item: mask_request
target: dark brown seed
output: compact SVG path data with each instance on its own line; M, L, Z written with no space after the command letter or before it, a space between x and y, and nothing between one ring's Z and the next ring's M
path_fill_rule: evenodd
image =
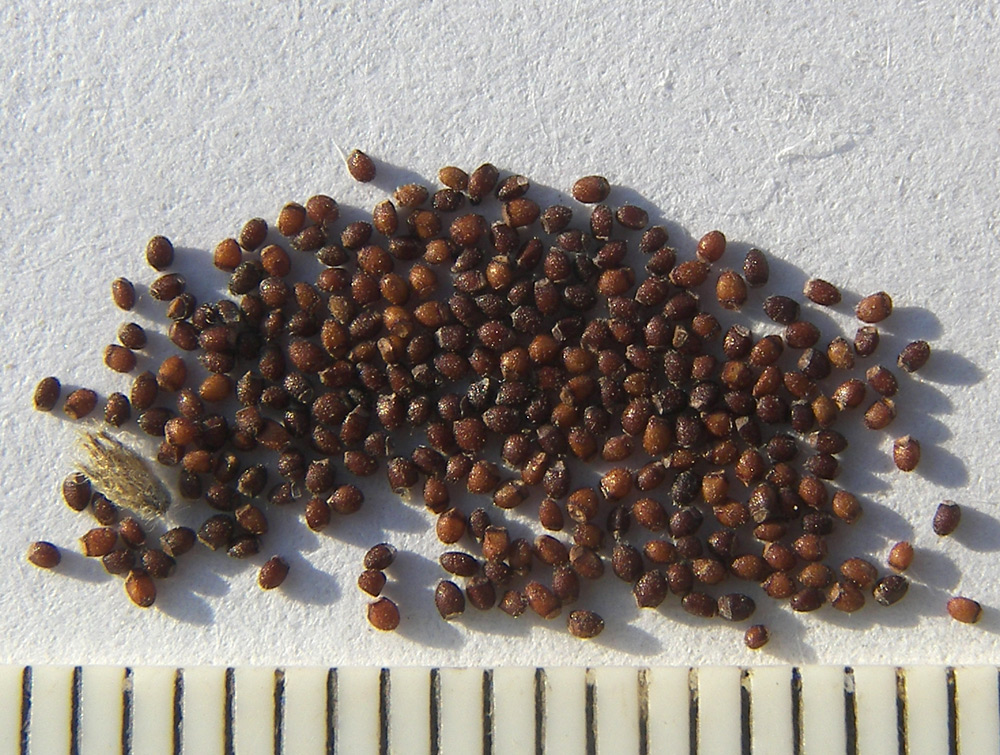
M594 175L584 177L577 180L572 187L571 192L572 196L578 201L586 204L596 204L604 201L610 193L610 185L605 177Z
M512 228L520 228L529 226L539 218L540 213L540 209L536 203L530 199L522 197L514 199L504 203L502 210L502 216L504 223Z
M916 468L920 460L920 442L908 435L895 440L893 446L893 459L898 469L905 472L911 472Z
M469 580L466 586L466 594L469 602L476 608L480 610L490 610L496 603L496 590L492 581L488 578L484 576L476 576Z
M858 303L856 310L856 317L863 322L871 324L880 322L886 319L892 313L892 298L884 291L867 296Z
M376 173L376 167L371 158L359 150L355 149L349 155L346 162L347 168L350 174L356 181L364 183L372 181L375 177Z
M865 600L864 594L858 586L850 581L841 581L830 586L827 592L827 599L834 609L847 613L851 613L858 610L864 606Z
M152 297L158 301L169 302L184 293L186 283L184 278L178 274L166 274L156 279L149 287L149 292Z
M616 210L615 217L619 224L626 228L634 230L643 230L648 224L648 213L641 208L633 205L623 205Z
M356 512L361 508L364 498L362 491L357 487L353 485L344 485L335 489L327 501L332 511L343 515L352 514Z
M235 522L233 518L225 514L218 514L207 519L198 531L198 539L209 548L216 550L222 547L227 547L232 536L235 526Z
M449 620L463 613L465 609L465 597L460 589L454 582L443 580L438 583L435 592L435 605L441 616L444 620Z
M157 270L162 270L168 267L172 264L174 257L174 249L172 244L166 237L160 236L153 236L146 245L145 254L147 262L150 266Z
M825 599L822 591L816 588L804 588L790 597L790 606L794 612L808 612L816 610L821 607Z
M871 405L864 415L864 423L866 427L872 430L878 430L883 429L889 425L896 416L896 411L894 402L890 399L886 398L881 398Z
M159 540L161 549L165 553L173 558L176 558L188 552L193 548L197 538L196 534L192 529L185 527L176 527L169 530L162 535Z
M31 563L40 568L48 569L53 568L58 565L61 559L61 555L57 547L52 543L45 541L38 541L30 544L27 554L27 560Z
M570 634L577 638L586 639L590 639L599 635L604 629L604 619L596 613L588 610L576 610L570 613L567 624Z
M49 411L57 404L61 390L61 385L59 380L54 377L45 377L37 385L34 392L33 400L35 409L41 411Z
M912 563L914 556L914 550L911 544L906 541L902 541L895 544L891 549L887 558L887 562L889 566L898 571L905 571Z
M748 251L744 262L743 271L744 277L748 285L755 288L765 285L769 279L769 266L765 255L758 249L752 249Z
M142 327L135 323L124 323L119 327L117 335L121 344L128 349L133 350L138 350L144 348L147 343L147 337L145 332Z
M928 360L930 356L930 345L925 341L921 340L909 343L901 352L897 361L898 366L907 372L912 373L920 369Z
M697 257L704 262L709 264L717 262L721 258L725 252L726 246L726 236L720 231L714 230L707 233L699 240L696 251Z
M102 556L102 565L109 574L118 575L126 574L134 568L136 561L135 553L131 550L126 548L117 548Z
M880 365L869 368L866 372L866 379L871 388L881 395L888 397L894 396L898 390L898 384L894 375L885 367Z
M773 295L766 298L763 304L763 309L766 315L776 323L788 325L797 319L799 311L799 306L797 302L789 297L778 295Z
M933 531L940 536L946 536L952 534L957 528L960 522L961 516L961 510L958 504L952 501L943 501L937 508L933 520Z
M809 279L804 286L803 294L811 301L822 306L833 306L841 301L841 295L839 289L831 283L821 279Z
M475 557L467 553L456 551L450 551L442 554L439 558L439 562L443 569L449 573L457 576L468 577L474 576L479 570L479 562Z
M175 560L161 550L157 549L146 549L142 551L140 558L140 563L143 569L154 579L162 579L167 578L173 574L176 568L176 564Z
M138 520L132 517L127 517L119 522L119 534L127 547L134 549L141 547L145 543L146 537L145 532Z
M109 527L117 522L118 518L117 508L103 495L99 493L95 493L91 500L91 505L93 514L98 523L105 527Z
M156 590L155 585L151 576L143 570L133 569L128 575L125 580L124 585L126 592L134 604L140 607L145 608L152 606L155 601L156 595Z
M681 603L683 609L690 614L702 618L712 618L718 614L718 603L714 598L706 594L697 592L692 592L683 597Z
M123 310L128 311L134 308L136 297L134 287L130 281L124 278L118 278L113 280L111 286L112 298L116 306Z
M227 550L227 555L233 558L249 558L255 555L259 552L259 539L255 536L247 534L248 535L240 535L233 539Z
M760 624L749 627L746 631L744 637L744 642L747 648L753 650L757 650L766 645L770 638L770 633L768 629L765 625Z
M80 388L70 393L65 402L63 408L64 413L72 419L80 419L90 414L96 406L97 400L97 394L92 390L84 388Z
M957 621L970 624L978 622L982 615L982 607L976 600L960 596L949 599L947 606L947 610L950 616Z
M861 558L856 557L845 560L840 567L840 571L843 576L859 587L864 588L872 585L877 578L878 574L877 568L869 562Z
M561 611L561 605L559 600L549 588L539 582L533 581L525 585L524 594L529 608L542 618L549 620L559 615Z
M854 341L854 348L857 355L862 358L870 356L875 352L879 344L880 339L878 330L872 326L866 326L857 330Z
M736 622L745 620L751 616L754 612L756 607L754 601L748 596L738 593L731 593L719 597L717 602L718 608L718 615L725 620Z
M796 585L793 579L788 573L782 572L775 572L767 577L761 585L767 595L772 598L778 600L782 600L790 598L796 591Z
M270 590L276 588L282 584L287 576L289 571L289 566L285 560L278 556L274 556L265 563L260 569L258 576L258 584L262 590Z
M357 582L359 588L364 592L373 597L379 596L386 583L386 578L383 572L376 570L367 569L359 575Z
M880 580L875 586L873 590L873 596L876 602L883 606L890 606L902 599L905 595L908 589L909 584L907 579L900 575L890 575Z
M669 585L662 571L656 570L644 572L637 580L633 588L633 592L638 608L654 608L660 605L665 599L669 591Z
M86 476L79 472L73 472L64 481L62 485L62 494L65 501L68 506L75 511L83 511L91 500L92 490L90 481Z
M369 604L367 610L367 619L372 626L381 631L391 631L396 629L400 622L400 614L397 606L392 600L382 597L377 600Z

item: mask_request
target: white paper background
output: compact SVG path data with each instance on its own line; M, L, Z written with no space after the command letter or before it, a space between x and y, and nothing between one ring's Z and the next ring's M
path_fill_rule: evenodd
M0 385L0 574L0 662L347 664L855 663L996 662L1000 594L995 578L1000 529L995 510L997 328L1000 56L995 6L980 3L690 4L525 3L241 4L43 3L3 10L0 43L0 220L2 381ZM211 247L255 214L272 219L282 203L325 191L360 214L405 180L432 181L441 164L473 167L485 160L528 175L554 199L580 175L598 171L624 189L611 198L647 205L685 257L701 233L718 226L742 250L756 244L772 255L772 291L797 295L809 275L831 279L848 292L838 314L815 314L825 332L856 327L848 313L859 296L882 288L892 293L898 309L885 328L885 360L913 337L931 340L936 355L918 379L904 381L893 436L911 431L924 441L924 462L913 476L897 473L886 454L892 439L856 432L842 484L862 496L868 513L852 532L837 534L835 553L867 552L880 561L896 539L912 539L918 550L910 596L895 608L798 616L751 590L775 638L759 655L742 648L742 627L694 621L670 598L661 611L641 613L610 575L588 601L610 624L598 642L582 643L528 615L515 622L497 612L441 623L430 603L438 550L423 512L383 496L321 536L312 535L290 512L277 512L264 551L288 555L293 570L283 590L264 595L254 585L256 566L198 550L162 588L155 609L143 612L129 605L118 581L72 550L87 521L59 503L58 485L73 463L74 424L30 409L33 386L46 373L108 393L127 384L101 366L101 352L122 319L107 296L111 277L153 280L140 254L147 237L162 232L178 245L178 267L203 297L225 284L222 276L202 275ZM402 550L387 591L403 606L402 631L386 636L368 628L355 579L363 549L386 537ZM959 499L967 513L959 536L941 541L929 531L932 510L942 497ZM349 181L337 146L362 148L379 160L379 180L366 187ZM961 626L944 616L944 599L958 592L979 598L987 608L978 627ZM56 574L43 573L24 562L25 545L41 537L68 550ZM139 309L140 323L161 311L147 299ZM199 512L178 507L177 519L196 524Z

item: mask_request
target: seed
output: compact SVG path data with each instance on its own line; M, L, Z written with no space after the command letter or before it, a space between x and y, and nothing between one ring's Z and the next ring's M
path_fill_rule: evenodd
M259 539L255 536L246 534L235 537L227 549L227 555L233 558L248 558L256 555L259 551Z
M112 281L111 288L112 298L116 306L123 310L128 311L134 308L136 296L133 284L127 279L119 277Z
M976 601L966 597L952 597L947 604L947 609L950 616L957 621L970 624L979 622L982 615L982 606Z
M747 288L744 280L737 272L730 270L721 272L716 285L716 294L719 302L722 307L729 310L737 310L745 303L747 296Z
M824 595L821 590L814 588L804 588L790 597L790 607L797 612L808 612L816 610L821 607L824 601Z
M156 589L152 577L144 571L139 569L134 569L128 573L124 585L125 589L129 597L135 605L144 608L152 606L155 601L156 595Z
M102 565L109 574L118 575L126 574L134 568L136 560L135 554L132 550L125 548L117 548L102 556Z
M702 618L712 618L718 614L718 601L707 594L696 592L692 592L683 597L681 603L683 609L690 614Z
M346 162L348 171L354 180L364 183L372 181L375 177L376 173L376 166L369 156L359 150L355 149L349 155Z
M389 567L392 563L396 555L396 551L395 547L387 543L380 543L371 547L365 555L363 561L365 569L370 569L383 570Z
M496 591L493 582L488 578L484 576L476 576L469 580L466 586L466 593L469 603L479 610L488 610L496 604Z
M778 295L773 295L766 298L763 304L763 309L766 315L774 322L787 325L796 321L799 313L799 306L797 302L789 297Z
M777 600L782 600L790 598L795 594L796 590L795 582L789 574L784 572L775 572L767 577L762 583L762 587L768 596Z
M930 356L930 346L926 341L920 340L909 343L900 353L897 362L898 366L907 372L912 373L920 369L928 360Z
M172 575L176 569L176 561L161 550L157 549L146 549L141 554L140 561L142 568L147 572L149 576L155 579L163 579Z
M857 330L854 341L854 348L857 355L864 358L870 356L876 351L880 339L878 330L872 326L866 326Z
M345 485L337 487L327 500L332 511L344 515L356 513L362 506L364 499L362 491L357 487L353 485Z
M118 519L117 509L102 493L95 493L91 501L92 512L97 522L103 526L107 527L116 523Z
M520 228L529 226L539 218L540 212L540 208L533 200L521 197L504 203L502 210L502 217L505 223L512 228Z
M440 183L449 188L458 191L463 191L467 188L469 176L466 172L454 166L447 166L440 169L438 173L438 179Z
M376 570L367 569L359 575L357 582L359 589L375 598L379 596L386 583L386 578L383 572Z
M112 527L102 527L89 530L80 539L84 555L90 557L100 557L111 551L114 547L118 538L118 533Z
M916 468L920 459L920 442L908 435L895 440L893 446L893 458L896 465L901 471L910 472Z
M831 397L840 410L857 407L863 402L866 394L865 384L857 378L851 378L837 387Z
M900 575L890 575L880 580L875 586L873 590L873 595L876 602L883 606L889 606L901 600L907 592L909 584L907 579Z
M856 497L852 494L846 491L837 491L834 495L831 502L831 509L836 516L849 524L853 523L861 516L862 510L861 506Z
M850 581L840 581L830 586L827 592L827 599L834 609L847 613L851 613L858 610L864 606L865 600L864 594L858 586Z
M881 398L871 405L864 415L864 423L867 428L874 430L878 430L883 429L889 425L896 416L896 411L894 402L890 399L886 398Z
M149 287L149 292L152 297L158 301L169 302L184 293L186 283L184 278L177 274L168 274L158 277Z
M895 544L890 551L887 560L889 566L898 571L904 571L911 565L914 555L914 550L911 544L905 541L902 541Z
M759 649L766 645L770 638L770 633L768 629L765 625L760 624L749 627L746 631L744 637L744 642L747 648L754 650Z
M36 387L33 398L35 409L41 411L50 411L56 404L59 398L61 390L61 385L59 380L54 377L46 377L41 380Z
M258 584L262 590L271 590L281 585L287 576L289 571L289 565L285 560L278 556L274 556L265 563L260 569L258 576Z
M304 513L304 518L308 527L314 531L321 531L329 525L331 517L331 509L327 502L320 498L312 498L307 502Z
M687 289L694 288L701 285L707 278L710 269L708 265L700 260L690 260L682 263L670 271L669 278L670 282L679 287Z
M226 514L219 514L208 518L202 525L198 532L198 539L205 545L213 550L228 546L234 530L235 520Z
M97 398L97 394L92 390L84 388L80 388L70 393L65 402L63 408L64 413L72 419L80 419L90 414L96 406Z
M160 538L160 546L164 553L173 558L176 558L186 553L192 549L196 541L196 533L188 527L175 527L165 532Z
M525 584L524 595L529 608L542 618L549 620L558 616L561 611L561 605L559 600L549 588L535 581Z
M638 608L654 608L660 605L664 601L669 590L668 581L660 570L652 570L642 574L634 584L633 592Z
M134 549L141 547L145 543L146 535L140 523L134 517L128 517L120 521L118 529L120 536L127 547Z
M605 177L594 175L584 177L577 180L572 187L571 192L572 196L578 201L586 204L596 204L604 201L610 193L610 185Z
M871 324L880 322L886 319L892 313L892 298L884 291L867 296L858 303L856 310L856 317L863 322Z
M38 541L30 544L27 554L27 560L40 568L48 569L53 568L58 565L61 559L61 555L57 547L52 543L45 541Z
M724 254L726 247L726 239L723 233L717 230L714 230L707 233L699 240L696 251L697 257L704 262L710 264L718 261Z
M839 290L833 284L821 279L813 279L807 280L802 293L813 302L822 306L833 306L841 301L841 295Z
M386 597L382 597L377 600L369 604L367 608L367 617L370 624L377 629L383 631L390 631L394 630L398 627L400 620L399 610L396 604Z
M961 510L958 504L953 501L944 501L938 505L933 520L933 531L940 536L946 536L952 534L958 527L961 517Z
M898 384L895 377L889 370L880 365L869 368L866 372L866 379L869 385L878 393L883 396L890 397L896 395L898 388Z
M602 617L596 613L588 610L576 610L571 612L568 618L567 626L570 634L577 638L586 639L591 639L599 635L604 630L604 621Z
M91 500L92 490L90 481L86 476L79 472L73 472L62 482L62 494L65 501L68 506L75 511L83 511Z
M735 593L720 596L717 601L718 609L718 615L725 620L736 622L745 620L752 615L756 607L754 602L750 597L743 594Z
M463 613L465 609L465 598L461 590L454 582L443 580L438 583L435 592L435 605L441 616L444 620L449 620Z
M648 213L641 208L633 205L623 205L616 210L615 217L619 224L626 228L634 230L641 230L648 225Z

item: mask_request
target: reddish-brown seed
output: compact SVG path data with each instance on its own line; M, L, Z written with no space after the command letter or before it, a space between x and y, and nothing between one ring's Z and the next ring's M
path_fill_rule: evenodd
M877 568L871 563L859 557L855 557L845 560L840 567L840 571L843 576L859 587L864 588L872 585L877 578L878 574Z
M127 279L119 277L112 281L111 288L112 298L116 306L123 310L128 311L134 308L136 297L135 290L133 284Z
M260 569L258 576L258 584L261 589L266 590L270 590L276 588L282 584L288 575L289 569L289 565L285 560L278 556L274 556L265 563Z
M174 248L171 242L166 237L160 236L153 236L146 245L145 254L147 262L150 266L159 271L168 267L172 264L174 257Z
M896 416L896 411L895 404L891 399L885 398L881 398L871 405L864 415L864 423L866 427L872 430L878 430L883 429L889 425Z
M386 578L383 572L377 570L367 569L359 575L357 582L359 588L364 592L373 597L379 596L386 583Z
M839 581L829 587L826 597L833 608L842 612L851 613L862 608L865 602L864 594L858 586L850 581Z
M726 236L720 231L714 230L707 233L699 240L696 251L697 257L704 262L709 264L717 262L723 255L726 249Z
M893 305L891 297L886 292L882 291L868 296L862 299L858 304L856 310L856 317L863 322L871 324L880 322L886 319L891 314Z
M381 631L392 631L396 629L400 622L400 614L397 605L391 600L385 597L382 597L377 600L369 604L367 610L367 617L370 624L375 628Z
M524 586L524 594L529 608L543 619L551 620L561 613L561 602L549 588L536 581L531 581Z
M846 491L837 491L834 495L831 502L831 509L836 516L849 524L855 523L862 513L862 508L860 503L854 495Z
M160 548L169 556L176 558L188 552L194 547L197 537L196 533L192 529L185 527L175 527L164 533L160 538Z
M571 190L572 195L578 202L589 204L596 204L604 201L610 193L610 185L606 178L601 176L593 175L578 179L574 184Z
M347 168L350 174L356 181L364 183L372 181L375 177L376 173L376 167L371 158L359 150L355 149L349 155L346 162Z
M957 528L960 522L961 516L961 510L958 504L953 501L944 501L938 505L933 518L933 531L940 536L947 536L953 533Z
M84 388L80 388L70 393L65 402L63 408L64 413L72 419L80 419L90 414L96 406L97 400L97 394L92 390Z
M134 604L140 607L145 608L152 606L156 598L156 589L152 578L145 570L133 569L128 575L125 580L124 585L126 592Z
M575 610L569 615L567 624L569 633L577 638L586 639L591 639L599 635L604 629L604 621L602 617L593 611L585 610Z
M770 633L768 629L765 625L760 624L749 627L746 631L744 637L744 642L747 648L753 650L757 650L766 645L770 638Z
M39 568L50 569L58 565L61 559L61 555L57 547L52 543L45 541L38 541L30 544L27 554L27 560Z
M182 388L187 378L187 367L183 359L180 356L174 355L165 359L161 364L157 372L156 381L159 388L165 391L172 392L176 392Z
M438 173L438 179L442 185L457 191L464 191L468 186L469 177L467 173L459 168L454 166L447 166L440 169Z
M239 244L235 239L227 238L217 244L213 252L213 263L215 267L226 272L232 273L239 265L242 261L242 251Z
M58 401L61 391L61 385L59 380L54 377L45 377L37 385L34 392L33 399L35 409L41 411L48 411L52 410Z
M747 288L744 280L737 272L730 270L721 272L716 285L716 294L719 302L722 307L729 310L737 310L745 303L747 296Z
M911 544L906 541L902 541L895 544L891 549L887 558L887 562L889 566L898 571L905 571L912 563L914 556L914 550Z
M841 295L839 289L831 283L821 279L814 279L807 280L804 286L803 293L809 300L822 306L833 306L841 301Z
M465 609L465 597L460 589L454 582L443 580L438 583L435 592L435 605L439 613L443 619L449 620L463 613Z
M907 472L913 471L919 463L920 459L920 442L908 435L895 440L893 446L893 457L895 465L902 471Z
M908 590L909 583L907 579L900 575L890 575L880 580L875 586L873 590L873 596L876 602L883 606L889 606L894 604L903 598Z
M383 570L389 567L395 559L396 553L396 548L390 544L386 543L380 543L371 547L364 557L363 561L365 569L370 569Z
M912 373L920 369L928 361L931 352L929 344L926 341L920 340L909 343L901 352L897 360L898 366L907 372Z
M79 472L73 472L64 481L62 485L62 494L65 501L68 506L75 511L83 511L87 506L90 501L92 493L92 489L90 481L86 476Z
M950 616L957 621L964 623L977 623L980 619L982 615L982 606L976 601L966 597L957 596L950 599L947 604L947 610Z

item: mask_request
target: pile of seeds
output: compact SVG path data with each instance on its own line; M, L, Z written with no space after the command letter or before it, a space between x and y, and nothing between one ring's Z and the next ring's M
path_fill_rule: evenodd
M179 352L135 376L129 394L111 393L104 404L105 433L88 433L85 445L104 449L64 484L64 501L77 512L89 508L101 526L83 536L84 551L124 578L128 594L140 607L153 604L156 584L196 542L239 559L257 555L278 508L297 510L316 532L363 506L363 491L338 479L385 474L392 493L425 505L444 551L434 602L443 619L458 619L467 607L555 619L608 571L631 588L639 608L656 608L673 594L688 614L742 623L756 611L750 583L796 611L860 609L868 595L885 607L904 597L913 548L902 542L893 547L887 575L860 556L830 564L828 542L861 518L862 504L849 491L833 487L848 440L836 427L860 419L870 430L884 430L896 415L897 375L882 363L859 369L878 352L880 324L893 310L885 291L862 298L855 311L861 326L852 337L822 335L799 300L775 293L758 304L775 327L755 335L744 322L725 328L702 300L707 284L722 310L738 312L769 279L768 258L757 248L733 262L719 230L703 235L692 259L682 259L640 206L608 204L613 189L603 176L583 177L572 186L573 205L540 206L529 197L530 181L484 164L470 174L450 166L439 171L440 189L408 183L374 206L369 220L342 223L337 201L323 195L283 206L273 226L256 217L214 248L213 265L228 275L229 297L199 303L172 266L174 246L161 235L148 242L145 259L162 274L148 285L149 296L163 304L169 339ZM135 423L144 434L162 439L155 461L174 472L176 492L213 510L197 531L176 526L152 548L138 519L118 513L121 506L158 523L166 508L156 475L110 433ZM395 550L385 542L370 550L358 586L374 599L367 616L375 628L393 630L401 620L396 604L381 595ZM103 356L111 371L133 373L148 339L142 326L128 321ZM99 403L96 392L82 387L67 396L62 411L74 420L89 416ZM568 613L568 631L584 639L600 634L605 620L582 608ZM842 295L832 283L814 279L805 284L804 298L818 307L836 307ZM908 435L893 443L894 464L907 473L919 465L921 443ZM895 364L909 374L926 364L931 348L919 340L906 346ZM260 588L277 588L288 574L288 563L275 556L259 571ZM53 410L62 388L48 377L36 388L35 408ZM346 163L354 179L373 180L376 163L355 150ZM113 302L128 312L138 297L132 282L112 281ZM28 559L47 568L59 563L54 545L36 542ZM948 609L960 622L978 619L975 601L956 597ZM937 512L934 531L947 535L957 523L957 508ZM755 624L745 635L751 649L767 643L769 629ZM579 462L604 462L598 480ZM643 272L628 264L635 251L645 259ZM263 464L244 461L259 449L269 457ZM304 280L296 269L313 266L319 273ZM482 505L466 505L467 495L482 497Z

